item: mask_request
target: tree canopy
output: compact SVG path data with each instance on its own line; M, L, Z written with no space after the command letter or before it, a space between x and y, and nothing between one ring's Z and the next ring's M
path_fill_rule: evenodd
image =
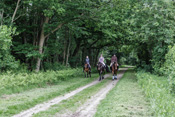
M4 70L17 67L24 64L30 70L34 70L39 71L40 69L44 70L51 69L56 70L63 66L67 66L76 67L81 66L84 62L85 56L89 55L92 66L96 66L98 55L102 52L109 63L110 62L110 58L115 52L121 64L133 64L150 71L154 71L159 72L165 61L165 56L169 50L168 46L173 45L175 41L174 37L175 17L174 19L175 2L167 0L87 0L1 0L0 7L0 45L2 45L0 48L0 69ZM9 61L14 62L14 64L9 62Z

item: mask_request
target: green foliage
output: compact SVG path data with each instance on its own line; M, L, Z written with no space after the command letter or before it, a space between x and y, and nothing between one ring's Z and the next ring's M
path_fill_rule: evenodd
M11 34L12 36L15 32L15 28L4 26L6 25L2 25L1 27L0 25L0 70L5 70L10 69L14 68L13 69L18 67L18 62L16 62L14 58L10 53L10 48L12 44L12 39Z
M167 53L165 58L166 60L163 67L160 69L164 75L168 76L169 82L170 92L173 92L175 95L175 44L173 47L169 47L169 49L168 53Z
M175 41L175 28L174 15L175 5L173 1L161 0L101 0L103 1L95 0L68 0L64 1L58 0L21 0L12 26L15 26L19 35L13 36L13 45L12 50L9 50L15 58L20 60L21 63L25 63L29 68L34 69L36 64L37 58L41 58L42 62L41 64L43 69L49 69L51 65L58 62L65 65L64 63L69 64L74 67L81 66L86 55L89 55L91 63L96 64L97 57L100 52L107 49L110 50L106 60L108 63L113 51L118 54L120 51L121 62L136 65L142 69L146 69L148 71L153 71L160 74L160 68L165 61L165 55L167 52L169 45L173 45ZM9 0L7 1L3 0L0 4L1 8L0 7L1 24L11 25L10 21L16 7L16 2ZM44 36L47 37L44 41L43 54L39 54L38 50L42 29L44 29ZM49 19L48 23L44 23L46 19ZM68 57L68 61L66 61L66 57ZM43 65L46 61L47 65ZM12 66L12 63L7 66ZM5 57L10 59L11 57Z
M138 82L142 88L145 94L151 102L152 109L156 117L171 117L175 116L175 109L174 107L175 103L175 99L171 93L169 93L169 86L168 79L164 77L159 77L155 75L151 75L150 73L138 72L137 75Z
M30 44L26 44L20 45L19 43L15 43L19 45L16 47L14 47L13 51L14 51L18 54L24 54L27 59L30 59L34 57L35 58L40 56L38 51L37 50L38 48L37 47Z
M55 70L53 71L65 69L70 68L67 66L65 66L58 62L52 63L48 62L44 62L44 66L45 70Z
M72 77L81 75L82 73L82 69L69 69L67 70L53 71L49 71L37 73L18 73L16 74L9 71L8 72L1 75L0 76L0 83L1 81L0 88L0 95L2 95L6 89L14 89L22 87L28 87L32 85L37 86L44 86L48 84L53 84L57 83L62 80L66 80Z
M130 34L131 38L129 39L134 42L135 48L136 51L140 62L140 65L143 66L141 63L144 61L146 66L147 65L151 65L151 71L153 67L156 72L157 72L164 62L165 60L165 55L167 52L168 46L173 44L174 42L174 30L175 25L174 18L174 14L173 9L170 4L167 3L161 0L157 1L150 0L152 1L142 1L134 5L136 6L131 10L133 14L130 17L130 27L129 27L131 31Z

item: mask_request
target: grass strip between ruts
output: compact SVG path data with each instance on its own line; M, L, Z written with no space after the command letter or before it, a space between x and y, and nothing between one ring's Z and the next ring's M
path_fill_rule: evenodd
M123 77L117 84L107 95L105 99L101 101L101 102L98 106L97 111L95 115L95 117L127 117L131 116L134 117L151 116L152 114L153 113L149 110L150 106L149 100L148 102L145 97L145 96L139 86L136 79L135 73L133 69L129 69L124 75Z
M98 77L98 74L93 74L93 77L91 78L73 78L67 81L60 82L58 85L54 85L53 87L55 88L50 88L53 86L43 87L45 88L39 88L33 89L30 91L23 92L19 94L15 94L2 96L0 98L0 117L4 117L11 116L15 114L19 113L24 110L28 109L36 105L37 104L47 101L56 97L60 95L66 94L67 93L78 88L87 84L93 81ZM54 90L54 91L51 90L55 89ZM31 96L30 94L31 92Z

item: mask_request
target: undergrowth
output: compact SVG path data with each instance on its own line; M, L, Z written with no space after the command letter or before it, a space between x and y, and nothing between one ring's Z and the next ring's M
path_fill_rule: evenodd
M60 81L64 81L73 77L82 75L82 70L80 69L70 69L66 70L54 71L50 71L35 73L15 73L17 74L10 72L4 73L0 75L0 96L4 94L18 93L29 89L35 88L42 87L59 83Z
M138 82L142 88L145 93L145 94L151 102L152 110L153 110L156 117L175 117L175 99L171 93L170 94L169 87L170 89L168 79L164 77L160 77L152 74L143 72L138 72L137 75Z

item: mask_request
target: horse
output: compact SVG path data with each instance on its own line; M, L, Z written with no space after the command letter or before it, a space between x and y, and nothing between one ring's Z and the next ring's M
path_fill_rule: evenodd
M97 69L99 73L100 77L99 76L99 80L100 82L103 78L104 79L105 70L105 66L100 62L98 62L97 67Z
M88 78L88 74L91 78L91 74L90 69L88 63L85 63L84 67L84 71L85 77L87 76Z
M113 77L112 76L113 81L115 79L117 79L117 74L119 67L118 68L118 63L114 62L111 67L112 67L112 71Z

